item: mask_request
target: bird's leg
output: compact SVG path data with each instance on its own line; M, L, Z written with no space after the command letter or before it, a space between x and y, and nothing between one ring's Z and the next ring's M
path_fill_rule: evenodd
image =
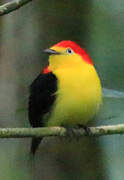
M73 138L77 137L75 132L73 128L74 127L67 126L63 126L66 130L66 135L69 139L73 139Z
M87 134L88 135L92 134L91 133L90 128L89 127L85 125L80 125L79 123L78 127L81 128L83 128Z
M73 138L75 135L75 131L74 133L73 128L69 127L65 127L67 131L66 134L68 137Z
M71 127L65 127L66 129L66 135L69 139L70 140L74 139L79 140L80 136L79 137L75 130L76 128L77 130L78 126L74 127L73 128Z

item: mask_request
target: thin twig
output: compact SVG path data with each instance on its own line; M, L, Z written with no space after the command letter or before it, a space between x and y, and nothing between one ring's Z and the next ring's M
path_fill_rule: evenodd
M42 128L0 128L0 138L17 138L34 137L38 137L55 136L65 136L67 135L67 131L66 128L62 127L46 127ZM90 132L89 136L101 136L105 135L120 134L124 134L124 124L119 124L117 125L111 125L95 127L90 127ZM76 136L86 136L88 135L83 128L76 129L74 128L71 130L73 130Z
M31 1L33 0L14 0L12 1L11 1L0 6L0 16L7 14L18 9Z

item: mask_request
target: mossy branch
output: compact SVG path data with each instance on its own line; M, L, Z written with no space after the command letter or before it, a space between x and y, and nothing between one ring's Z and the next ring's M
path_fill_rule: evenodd
M33 137L37 137L60 136L66 136L67 134L67 132L66 128L62 127L46 127L42 128L0 128L0 138L18 138ZM120 134L124 134L124 124L120 124L116 125L112 125L102 126L94 127L90 127L90 132L89 136L100 136L105 135ZM73 130L75 135L78 136L88 136L84 129L83 128L75 129L75 128L71 130Z
M7 14L18 9L31 1L33 0L11 0L11 1L0 6L0 16Z

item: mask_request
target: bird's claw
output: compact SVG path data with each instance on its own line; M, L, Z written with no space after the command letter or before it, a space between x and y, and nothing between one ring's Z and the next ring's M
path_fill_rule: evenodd
M91 131L89 127L84 125L80 125L77 127L83 128L88 136L89 135L91 134Z

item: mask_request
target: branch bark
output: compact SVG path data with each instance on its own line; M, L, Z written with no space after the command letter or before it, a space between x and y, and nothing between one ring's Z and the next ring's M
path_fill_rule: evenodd
M67 131L66 128L62 127L45 127L41 128L0 128L0 138L18 138L33 137L37 137L60 136L65 136L67 135ZM98 127L90 127L90 132L89 136L101 136L105 135L120 134L124 134L124 124L119 124L117 125L100 126ZM74 128L72 129L76 137L77 136L88 136L88 135L83 128L75 129Z
M13 1L6 3L0 6L0 16L7 14L18 9L31 1L33 0L13 0Z

